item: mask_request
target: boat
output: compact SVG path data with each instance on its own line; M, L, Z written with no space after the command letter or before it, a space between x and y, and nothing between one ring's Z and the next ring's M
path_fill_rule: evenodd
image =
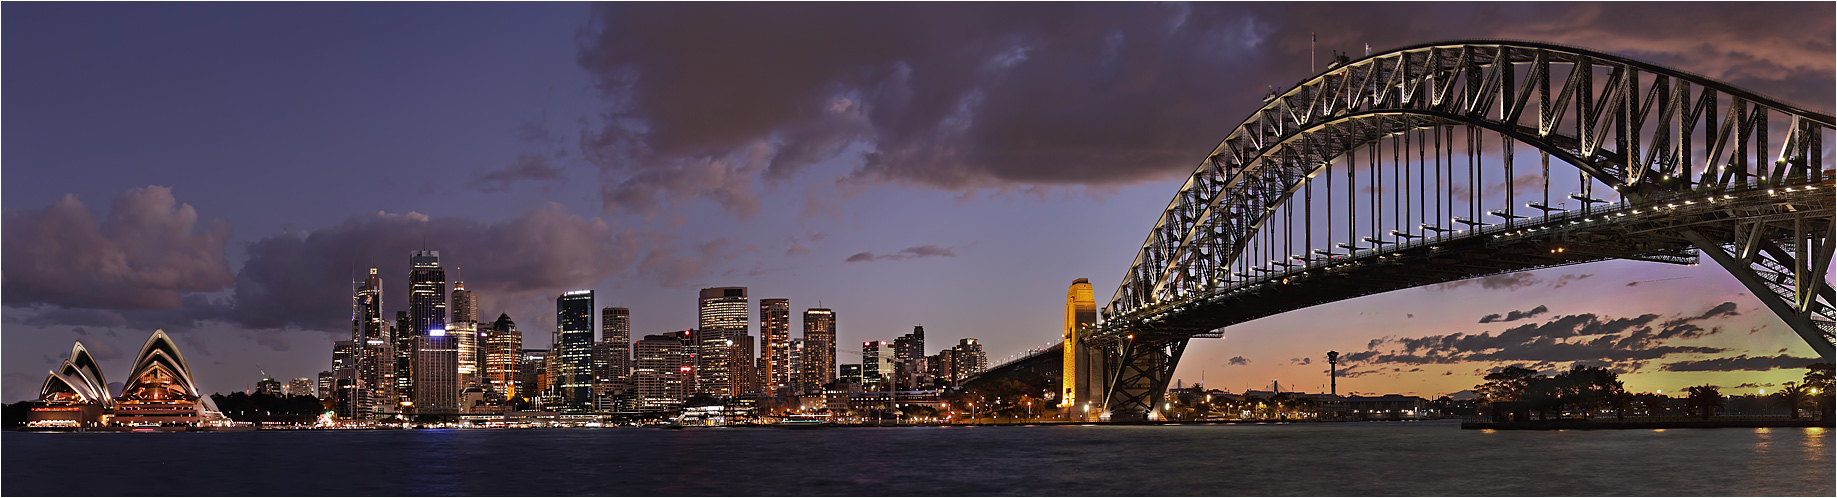
M772 426L783 428L808 428L831 427L837 425L830 420L830 415L826 414L796 414L785 417Z

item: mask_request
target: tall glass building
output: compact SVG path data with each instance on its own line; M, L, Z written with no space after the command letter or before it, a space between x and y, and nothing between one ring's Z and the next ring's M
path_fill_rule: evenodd
M410 279L409 313L412 321L412 329L403 333L413 337L423 336L436 329L445 330L447 323L446 275L440 265L438 251L421 250L411 253L410 266Z
M836 349L836 315L832 310L824 308L812 308L805 311L803 317L804 332L803 336L804 348L801 372L800 390L804 392L819 391L836 379L837 372Z
M563 411L576 412L592 411L593 357L593 327L594 295L592 290L580 290L563 293L557 300L557 326L554 337L555 372L551 373L551 383L556 386L555 394L561 399Z
M702 288L698 302L697 359L697 392L726 397L744 394L747 371L751 365L750 358L740 362L737 353L752 349L740 347L746 340L749 317L747 291L745 287Z
M775 298L760 300L760 328L759 349L761 353L759 375L764 388L764 392L775 395L785 388L796 388L796 379L790 377L789 359L790 327L790 308L788 299Z

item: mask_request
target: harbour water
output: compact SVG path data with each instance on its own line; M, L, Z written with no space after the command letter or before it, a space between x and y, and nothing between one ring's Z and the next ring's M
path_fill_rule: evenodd
M1001 495L1130 496L1225 495L1537 495L1834 495L1832 431L1816 428L1557 431L1461 431L1455 421L1420 422L1241 425L841 428L799 431L767 428L310 431L154 434L4 433L0 493L7 495L667 495L926 496Z

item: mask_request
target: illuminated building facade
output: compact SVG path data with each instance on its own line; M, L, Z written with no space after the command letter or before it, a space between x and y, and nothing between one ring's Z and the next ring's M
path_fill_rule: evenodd
M220 417L208 397L204 397L195 386L186 361L170 337L162 330L155 330L137 355L120 395L115 401L111 425L130 426L196 425Z
M749 315L747 292L745 287L702 288L698 301L697 356L695 392L727 397L742 394L745 390L746 371L752 362L750 356L739 362L740 346L745 344Z
M322 399L330 399L331 397L334 375L332 371L320 371L317 377L316 389L314 395Z
M415 386L411 412L418 415L450 415L458 413L460 389L457 365L458 353L455 338L439 329L435 329L415 339L413 382Z
M470 386L479 380L482 360L482 344L479 338L478 295L474 292L465 289L463 281L456 281L451 292L451 307L452 315L447 328L447 335L454 337L458 357L457 364L460 386Z
M837 370L836 315L834 311L824 308L810 308L803 313L803 339L805 355L801 371L803 378L799 383L801 392L818 392L823 390L825 386L836 379Z
M790 376L789 359L790 330L790 308L788 299L774 298L760 300L760 329L759 348L761 355L759 363L758 374L765 392L775 394L788 387L795 389L797 378Z
M98 365L84 346L79 342L74 343L69 356L56 370L50 371L41 387L38 404L28 412L27 427L37 429L70 429L75 430L99 427L105 410L112 404L107 382Z
M557 384L554 394L560 397L562 411L583 412L592 411L593 363L593 325L594 295L592 290L580 290L563 293L557 300L557 326L554 336L554 356L552 360L556 370L551 373L551 380Z
M533 401L538 399L548 388L548 376L546 370L547 360L549 353L549 349L522 349L521 365L518 371L518 396Z
M438 251L421 250L411 253L410 266L410 279L409 314L412 326L405 334L415 337L425 335L436 329L445 330L447 323L447 296L445 272L440 265Z
M367 416L375 411L375 404L393 404L395 361L389 335L389 325L384 317L382 287L382 281L377 268L371 268L362 282L354 287L352 307L352 337L353 351L350 359L355 369L353 377L358 392L353 393L349 402L361 405L361 409L353 410L352 413Z
M960 380L987 369L987 359L982 347L978 340L974 338L963 338L955 348L954 354L956 378Z
M395 316L395 327L392 331L391 337L395 347L396 362L395 375L396 386L395 393L397 407L405 406L411 403L413 398L413 358L414 344L413 321L410 317L409 312L398 310Z
M1103 352L1099 349L1089 348L1077 335L1077 329L1096 323L1096 308L1093 289L1087 278L1080 278L1073 281L1068 289L1064 321L1060 411L1066 414L1079 413L1074 409L1081 402L1101 399L1103 394Z
M632 379L636 393L638 408L642 410L664 409L679 406L689 393L687 387L693 379L689 360L683 352L683 336L688 335L688 331L669 334L646 335L634 345L634 359Z
M805 344L803 339L793 339L788 342L786 350L785 373L784 377L788 380L783 389L788 394L800 394L803 376L802 372L805 359Z
M925 368L925 332L923 326L915 326L912 333L898 337L894 342L894 369L893 382L896 390L906 390L915 389L921 386L923 377L927 377L928 373Z
M861 355L862 361L861 374L862 384L870 390L893 390L893 382L896 372L894 367L896 355L892 344L885 341L867 341L862 344Z
M600 340L595 346L594 367L595 371L594 392L595 403L602 412L610 409L611 399L631 387L631 368L630 309L618 307L601 308Z
M508 399L521 396L523 392L520 373L523 361L522 346L522 335L507 314L502 314L485 332L485 372L486 384L489 390L498 394L500 399Z
M956 385L957 381L955 365L955 349L947 348L928 358L927 366L932 377L943 381L950 385Z

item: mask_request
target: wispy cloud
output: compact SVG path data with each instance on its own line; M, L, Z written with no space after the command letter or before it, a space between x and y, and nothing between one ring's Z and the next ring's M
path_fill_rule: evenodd
M953 249L949 247L941 247L934 245L919 246L909 247L893 253L878 255L871 251L854 254L846 259L847 263L884 261L897 261L909 259L932 257L955 257L956 255Z

